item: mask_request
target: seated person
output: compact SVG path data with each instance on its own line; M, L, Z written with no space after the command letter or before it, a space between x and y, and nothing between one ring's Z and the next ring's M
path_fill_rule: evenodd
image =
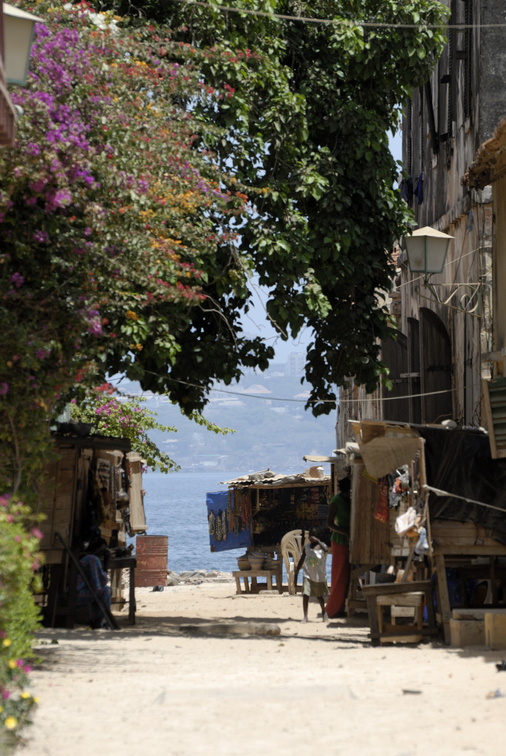
M111 603L111 590L108 584L108 578L106 570L108 553L104 540L92 541L80 559L80 563L95 594L110 611ZM89 607L90 623L93 629L104 627L106 623L99 605L82 576L78 572L76 592L76 608L82 608ZM100 553L106 556L104 568L100 557Z

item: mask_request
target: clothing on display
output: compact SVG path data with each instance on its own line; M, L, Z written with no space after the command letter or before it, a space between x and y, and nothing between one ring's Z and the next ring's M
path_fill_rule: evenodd
M247 504L240 498L234 496L235 492L222 491L213 493L207 493L206 498L208 513L208 523L211 552L221 551L238 548L252 546L251 517Z

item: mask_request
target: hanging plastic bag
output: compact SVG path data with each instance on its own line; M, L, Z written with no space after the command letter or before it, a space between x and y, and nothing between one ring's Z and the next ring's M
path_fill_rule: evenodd
M415 547L415 554L420 556L425 554L429 552L429 544L427 538L427 533L425 527L419 527L418 530L419 537Z
M395 530L397 534L402 535L406 534L415 527L417 519L417 512L413 507L409 507L406 512L396 518L395 525Z

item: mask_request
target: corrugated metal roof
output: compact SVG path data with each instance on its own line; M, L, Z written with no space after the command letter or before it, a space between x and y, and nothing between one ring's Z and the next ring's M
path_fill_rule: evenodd
M226 485L230 487L281 487L312 485L327 485L331 479L327 474L322 477L315 477L307 471L303 473L293 474L277 474L267 469L262 471L248 474L228 481L220 481L221 485Z

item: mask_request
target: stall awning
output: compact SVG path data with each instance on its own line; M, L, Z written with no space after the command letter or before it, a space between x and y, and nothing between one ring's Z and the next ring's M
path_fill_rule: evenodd
M113 451L130 452L132 447L129 439L125 438L101 436L97 435L78 436L76 435L53 433L52 435L54 442L57 447L64 447L68 446L72 447L98 450Z
M375 478L381 478L391 473L395 470L409 463L420 449L420 435L416 430L408 426L391 425L381 421L351 421L353 429L365 467L370 475Z

